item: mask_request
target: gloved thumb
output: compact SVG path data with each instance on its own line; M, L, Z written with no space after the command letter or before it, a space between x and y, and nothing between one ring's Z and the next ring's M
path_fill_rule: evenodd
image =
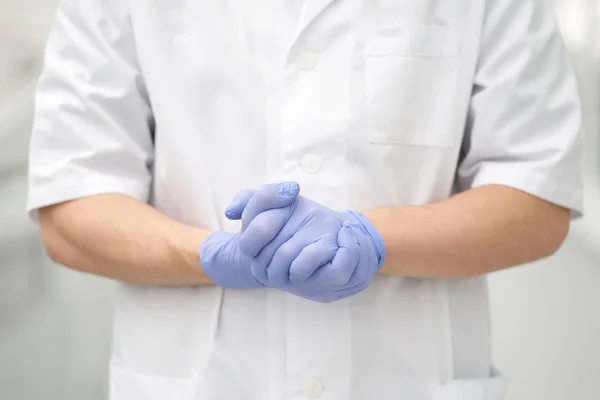
M225 212L226 217L231 220L237 220L241 219L244 210L249 202L256 192L257 191L248 189L238 192L232 201L226 209Z
M232 220L236 220L243 219L245 228L259 213L272 209L287 207L295 201L300 191L300 185L296 182L291 181L275 184L269 184L265 185L257 191L251 190L243 190L236 195L225 211L226 217Z
M277 184L267 184L260 188L248 202L242 213L242 232L246 229L255 217L268 210L287 207L291 205L296 199L300 191L300 187L298 183L294 182L286 182Z

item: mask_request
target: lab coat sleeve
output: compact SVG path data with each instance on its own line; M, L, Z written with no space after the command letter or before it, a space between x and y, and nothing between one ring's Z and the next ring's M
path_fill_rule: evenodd
M550 3L544 0L514 0L498 1L488 0L482 32L479 56L469 114L457 176L458 189L463 190L491 184L504 185L518 189L572 210L572 218L582 216L582 128L581 111L575 76L561 38Z
M31 217L36 221L38 208L78 198L105 193L117 193L131 196L142 201L147 201L151 178L149 170L153 158L152 115L137 59L126 0L64 0L59 8L45 52L45 62L36 93L35 111L29 158L29 187L27 208Z

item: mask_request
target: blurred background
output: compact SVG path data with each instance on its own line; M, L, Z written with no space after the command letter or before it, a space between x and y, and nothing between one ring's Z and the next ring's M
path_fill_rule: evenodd
M34 86L41 67L43 47L58 0L0 0L0 400L100 400L106 398L107 368L110 346L113 285L110 281L70 271L52 264L44 254L38 232L25 216L26 165ZM509 400L600 400L600 385L596 384L600 361L600 35L600 0L554 0L558 20L578 75L583 104L586 133L586 218L576 223L562 250L553 258L527 267L496 273L490 279L494 336L494 355L496 364L510 380Z

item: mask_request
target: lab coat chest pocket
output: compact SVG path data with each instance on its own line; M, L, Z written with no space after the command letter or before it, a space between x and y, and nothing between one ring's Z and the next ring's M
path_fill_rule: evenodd
M502 376L494 368L492 377L480 379L458 380L450 382L446 384L437 386L433 392L432 400L505 400L507 388L507 382L506 378Z
M365 67L367 112L369 139L371 143L421 146L452 147L456 138L458 66L458 40L455 28L450 26L408 25L375 25L367 28L365 40Z

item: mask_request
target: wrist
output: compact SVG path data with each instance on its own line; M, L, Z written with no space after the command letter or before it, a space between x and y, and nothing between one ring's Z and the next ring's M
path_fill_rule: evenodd
M210 233L210 231L202 229L192 228L186 233L186 237L181 239L178 251L181 259L185 268L193 275L200 285L215 285L212 280L203 269L200 262L200 248Z
M220 231L208 232L201 244L197 249L198 254L197 265L211 282L218 286L224 286L223 278L221 268L218 268L219 260L222 256L223 252L221 248L226 238L229 234Z
M378 255L378 270L381 268L385 261L386 255L386 246L383 237L379 231L369 219L363 214L357 211L349 210L349 213L352 214L370 236L375 247Z
M208 276L201 266L200 259L200 248L208 236L210 232L205 230L187 226L183 226L183 229L173 230L169 236L169 251L172 256L168 257L172 260L173 264L178 266L177 268L186 272L189 277L189 285L213 285L214 283Z

